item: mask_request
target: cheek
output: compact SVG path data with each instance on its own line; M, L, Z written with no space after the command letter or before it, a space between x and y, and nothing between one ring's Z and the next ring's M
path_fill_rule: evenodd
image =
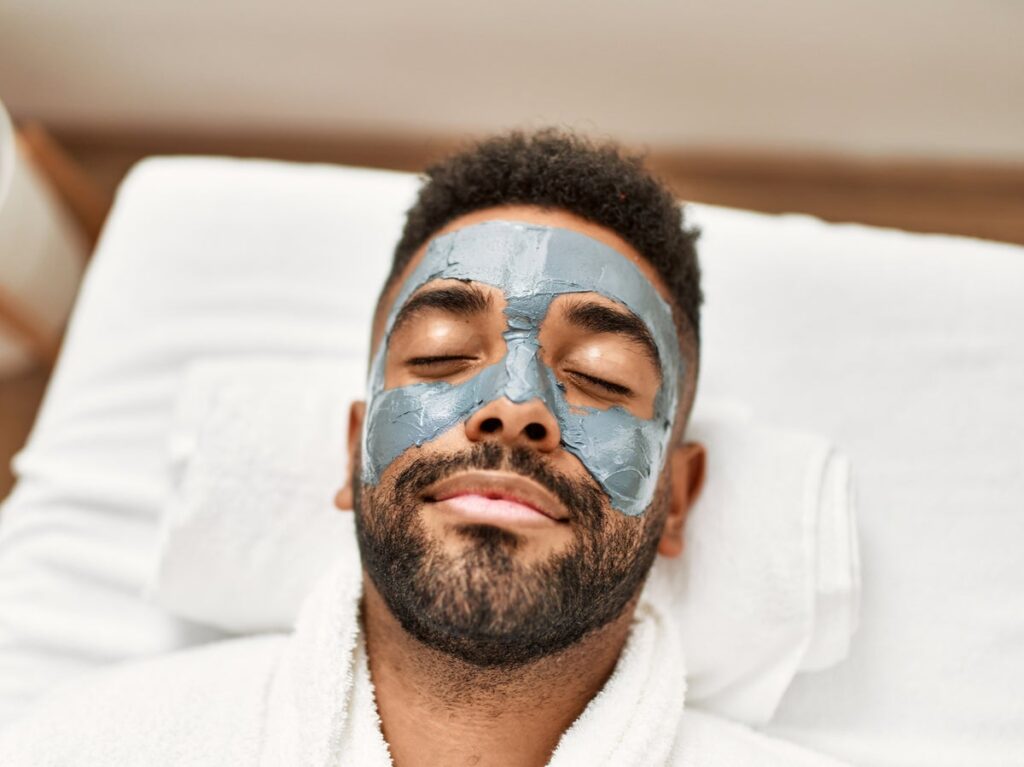
M402 494L402 488L397 486L399 478L416 462L434 462L464 453L471 445L465 434L462 424L457 425L420 445L410 443L380 471L379 478L372 488L379 498L383 494L396 498Z
M645 523L645 529L648 538L660 538L671 504L671 470L667 466L661 473L651 502L641 518Z

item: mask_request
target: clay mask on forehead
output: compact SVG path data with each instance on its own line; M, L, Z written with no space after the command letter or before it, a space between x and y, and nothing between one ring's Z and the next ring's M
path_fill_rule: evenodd
M385 324L385 335L370 368L367 415L362 436L362 481L370 486L378 483L382 471L409 447L422 445L463 422L485 404L504 396L516 404L539 398L558 421L563 447L576 456L609 496L613 507L630 516L641 514L650 504L664 462L676 410L678 384L685 372L670 307L633 263L609 246L573 230L501 221L489 221L434 238L419 265L402 285ZM553 300L564 293L596 292L625 306L646 324L655 342L661 365L661 380L651 419L638 418L619 406L603 409L570 405L552 370L540 359L538 338L540 327ZM463 383L427 382L384 390L385 357L391 331L401 306L423 285L437 278L479 282L502 290L507 301L506 356Z

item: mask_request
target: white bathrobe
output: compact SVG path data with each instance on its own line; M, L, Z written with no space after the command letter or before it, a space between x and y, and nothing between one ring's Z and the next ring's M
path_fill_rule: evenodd
M327 574L307 600L294 633L232 640L99 672L37 706L30 715L0 733L0 764L4 767L122 767L127 766L292 767L383 766L392 764L377 713L358 613L361 594L360 572L340 565ZM679 633L668 612L660 608L666 586L654 567L639 604L624 651L606 685L562 737L548 765L555 767L649 767L668 764L692 767L834 767L840 763L706 714L684 708L686 684Z

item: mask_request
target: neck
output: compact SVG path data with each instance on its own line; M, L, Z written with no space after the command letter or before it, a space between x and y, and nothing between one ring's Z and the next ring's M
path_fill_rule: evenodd
M370 671L382 727L395 766L470 765L477 767L536 767L546 764L562 736L608 680L625 643L635 606L634 599L617 619L563 651L515 669L481 668L423 645L404 631L369 578L364 574L363 620Z

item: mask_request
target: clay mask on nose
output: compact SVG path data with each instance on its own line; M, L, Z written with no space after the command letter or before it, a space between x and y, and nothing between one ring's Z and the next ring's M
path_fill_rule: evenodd
M368 409L362 437L362 482L376 486L384 469L408 448L422 445L465 421L483 405L504 396L516 404L539 398L559 422L562 447L577 457L611 499L612 506L628 516L640 515L650 504L664 463L676 410L679 383L685 373L670 307L635 265L613 248L573 230L502 221L487 221L433 239L422 260L401 287L385 324L385 334L371 364L368 387ZM650 419L639 418L619 406L603 409L570 405L552 370L540 359L538 338L540 327L553 300L562 294L594 292L622 304L646 324L654 340L661 363L661 381ZM506 356L463 383L431 382L384 389L385 356L392 327L402 306L423 285L438 278L472 281L500 288L507 301Z

